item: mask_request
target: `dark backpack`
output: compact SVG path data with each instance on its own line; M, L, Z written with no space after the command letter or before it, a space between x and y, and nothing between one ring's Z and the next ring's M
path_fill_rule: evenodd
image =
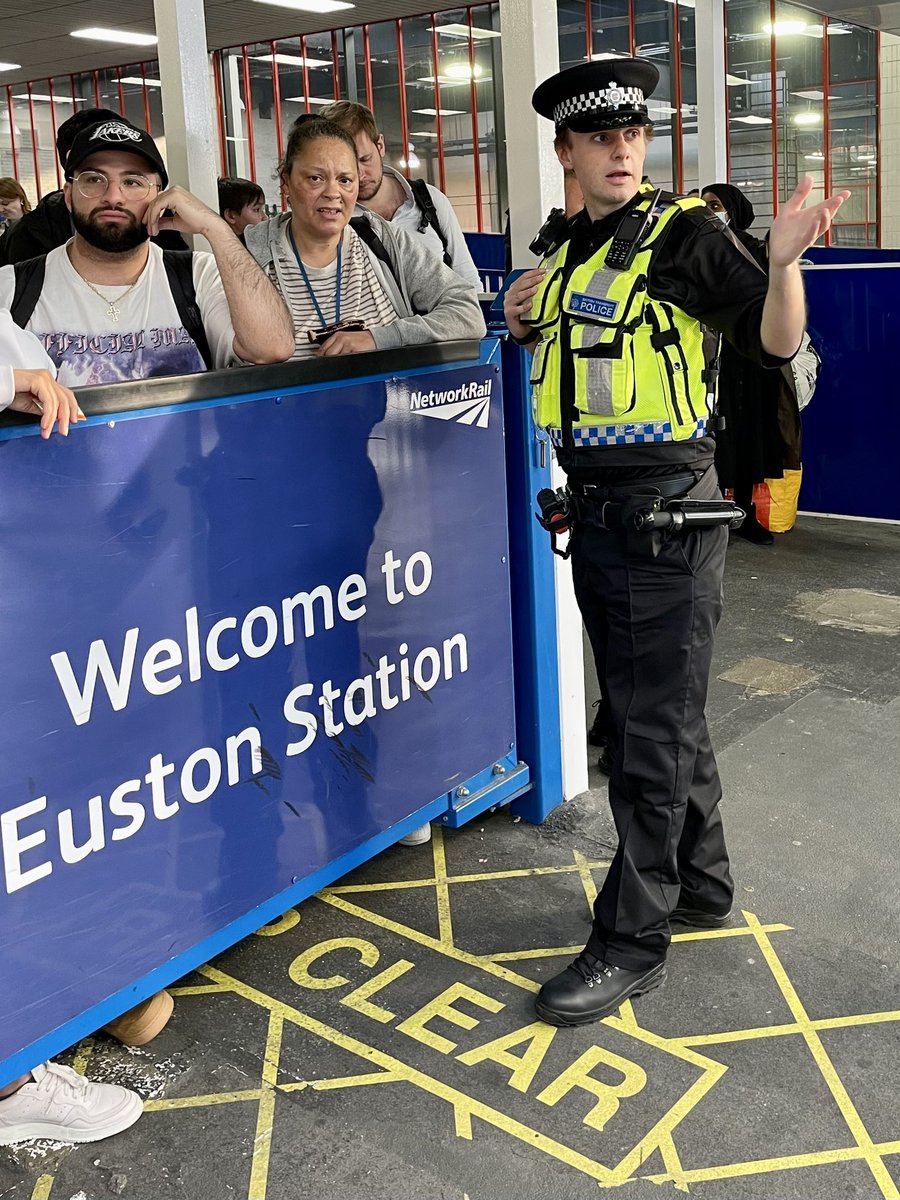
M443 248L443 261L447 266L452 268L452 257L449 252L449 242L440 224L434 202L426 182L421 179L413 179L408 181L415 201L420 213L419 233L424 232L429 225L439 235Z
M163 260L171 293L184 328L194 342L208 370L213 368L213 359L197 302L192 272L192 251L163 250ZM41 255L15 264L15 288L10 310L13 321L22 328L25 328L34 311L43 288L46 256Z
M404 292L403 285L394 263L389 254L386 247L368 218L364 216L352 217L349 224L373 255L385 264L402 294ZM413 306L413 311L418 315L423 315L420 311Z

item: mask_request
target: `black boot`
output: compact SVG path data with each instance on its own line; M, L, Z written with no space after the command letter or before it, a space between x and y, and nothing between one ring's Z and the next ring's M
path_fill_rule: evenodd
M577 1026L597 1021L617 1010L625 1000L653 990L664 982L666 975L665 961L661 962L643 971L633 971L608 964L585 951L569 967L543 985L535 1003L536 1014L546 1023L556 1026Z
M746 515L740 527L734 533L756 545L770 545L774 543L774 535L757 520L755 504L750 503L746 510Z
M669 917L669 926L683 926L701 930L711 930L725 927L729 922L733 911L730 907L726 910L714 911L693 906L686 902L683 905L680 901Z

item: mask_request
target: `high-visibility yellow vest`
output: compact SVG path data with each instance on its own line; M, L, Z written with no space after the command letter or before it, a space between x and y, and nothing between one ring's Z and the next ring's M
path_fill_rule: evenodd
M563 406L569 404L573 446L600 446L687 441L704 435L715 400L719 336L673 305L647 296L647 281L654 253L671 221L687 209L703 205L699 199L672 199L658 207L653 224L628 268L619 271L604 266L612 238L583 263L569 268L570 241L553 251L541 264L546 273L524 322L541 331L531 367L534 421L546 429L555 445L563 445ZM635 207L644 212L655 202L652 188Z

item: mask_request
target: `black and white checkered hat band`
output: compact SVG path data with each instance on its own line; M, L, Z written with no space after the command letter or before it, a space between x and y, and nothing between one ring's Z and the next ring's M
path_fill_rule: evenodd
M554 122L559 125L573 116L590 112L624 109L629 110L640 108L646 111L644 94L641 89L634 87L621 87L611 84L608 88L592 91L568 98L553 109Z

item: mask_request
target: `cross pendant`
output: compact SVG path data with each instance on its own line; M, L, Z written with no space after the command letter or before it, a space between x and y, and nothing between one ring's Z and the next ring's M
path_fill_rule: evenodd
M111 302L107 310L107 316L114 322L118 322L120 310L115 304Z

